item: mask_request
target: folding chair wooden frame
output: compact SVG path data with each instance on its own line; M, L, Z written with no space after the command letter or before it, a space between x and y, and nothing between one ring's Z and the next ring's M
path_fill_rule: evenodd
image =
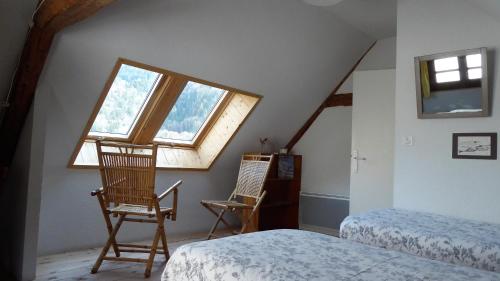
M159 196L154 193L157 145L134 145L111 142L103 142L97 141L96 146L98 154L99 166L103 187L92 192L91 196L97 196L106 225L109 237L96 262L91 271L92 273L96 273L104 260L111 261L119 261L145 263L146 267L144 274L146 278L150 276L152 266L156 253L163 254L168 261L169 254L164 224L164 219L176 220L177 208L178 187L183 183L178 181ZM124 244L116 242L116 236L123 222L152 223L157 225L152 245ZM124 257L120 257L122 252L135 253L149 253L148 259ZM173 203L172 208L160 207L160 201L173 192ZM116 224L112 226L111 216L119 218ZM106 256L112 246L115 256ZM161 238L162 250L157 250Z
M239 234L244 233L263 200L266 193L263 189L264 183L267 177L273 156L271 155L247 154L242 156L240 168L237 183L235 189L226 201L202 200L200 203L218 218L211 228L208 235L207 240L217 236L213 234L221 221L228 229L232 229L231 225L223 218L224 214L228 211L234 213L240 217L242 225L240 231L232 231L233 234ZM246 201L255 201L255 203L246 203ZM240 199L251 199L243 202Z

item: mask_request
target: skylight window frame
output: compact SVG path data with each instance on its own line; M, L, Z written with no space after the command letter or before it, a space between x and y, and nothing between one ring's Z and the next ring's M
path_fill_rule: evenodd
M253 99L253 101L246 103L244 108L249 108L248 112L241 116L238 127L230 132L222 147L213 154L215 158L209 161L207 167L192 168L189 164L176 164L182 166L173 168L158 167L162 169L208 170L232 139L242 124L246 121L262 98L262 96L197 78L123 58L118 58L112 70L100 96L90 115L86 125L70 158L67 167L81 169L93 169L98 168L92 160L76 161L85 144L101 140L118 141L133 144L145 144L158 143L160 148L190 150L197 154L199 149L206 149L207 143L213 141L213 135L212 128L216 125L220 127L220 120L234 114L236 104L231 100ZM97 136L89 134L97 116L120 69L123 64L129 65L162 74L153 92L142 107L127 138L119 138L111 136ZM225 90L223 95L193 139L193 144L172 141L154 141L155 137L184 88L189 81L190 81ZM83 157L90 159L94 156L88 155L88 147ZM210 157L208 154L203 157Z

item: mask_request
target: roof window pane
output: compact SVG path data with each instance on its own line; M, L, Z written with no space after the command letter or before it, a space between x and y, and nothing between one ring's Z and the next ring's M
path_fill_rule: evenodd
M477 67L481 67L482 63L481 62L481 54L475 54L471 55L467 55L466 57L467 67L470 68Z
M185 142L194 142L195 137L207 122L226 92L225 90L191 81L189 81L181 93L156 136L155 139Z
M131 131L144 107L157 85L162 75L158 73L129 65L122 64L115 78L90 130L89 135L100 136L107 136L127 138Z
M483 69L479 68L468 69L468 79L472 80L473 79L481 79L482 77L482 70Z
M446 72L441 72L436 74L436 82L439 83L444 83L449 82L460 81L461 80L459 71L450 71Z
M459 68L458 62L458 58L456 57L451 57L447 58L439 59L434 60L434 63L435 71L438 72L450 70L454 70Z

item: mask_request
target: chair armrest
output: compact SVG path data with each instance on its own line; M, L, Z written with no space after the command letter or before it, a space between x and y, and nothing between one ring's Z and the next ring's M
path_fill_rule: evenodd
M172 209L173 211L171 217L170 215L170 219L174 221L176 220L177 208L178 188L182 183L182 180L180 180L170 187L158 197L158 202L163 199L164 198L169 194L172 192L173 192L173 202ZM158 205L158 203L157 202L157 207Z
M175 184L170 187L164 192L159 196L158 195L158 200L160 201L173 191L174 191L174 196L176 197L178 185L179 186L181 185L183 181L181 180L180 180L175 183Z
M103 187L99 187L101 188L94 190L91 192L91 196L95 196L102 193L103 191Z

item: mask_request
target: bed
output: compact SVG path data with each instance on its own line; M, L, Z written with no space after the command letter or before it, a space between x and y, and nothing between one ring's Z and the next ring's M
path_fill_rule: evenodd
M386 280L428 280L465 281L500 280L500 274L427 259L395 251L391 251L327 235L299 230L271 230L188 244L178 248L170 258L162 275L162 281L302 281L323 281L350 280L363 281Z
M399 209L383 209L368 212L360 215L349 216L341 223L340 237L370 245L404 252L428 258L500 273L500 225L479 222L433 214Z

